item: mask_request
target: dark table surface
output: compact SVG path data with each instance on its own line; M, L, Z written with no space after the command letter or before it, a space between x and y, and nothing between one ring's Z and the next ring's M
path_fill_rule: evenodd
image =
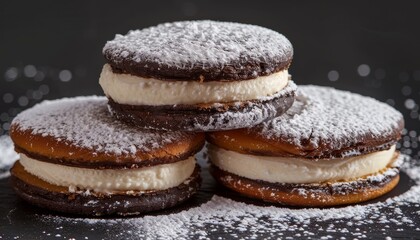
M397 187L389 193L377 199L359 205L336 209L346 212L368 210L359 217L320 219L312 218L298 219L302 214L323 211L327 214L331 214L332 209L314 209L310 210L278 206L274 209L264 207L271 205L241 197L219 185L213 180L204 165L202 171L203 185L200 191L192 199L177 207L145 216L126 218L103 218L89 219L52 212L32 206L21 200L15 195L9 184L9 178L0 179L0 238L5 239L134 239L143 237L169 239L167 238L221 239L242 238L246 239L277 238L348 239L361 238L376 239L395 238L410 239L420 239L420 202L400 203L394 198L419 187L419 177L414 180L407 175L403 169L401 173L401 180ZM181 214L189 209L206 210L199 205L208 203L213 200L215 206L220 205L222 209L225 201L232 202L241 208L259 209L273 209L273 216L249 214L239 214L239 219L231 219L231 223L227 224L228 220L216 214L214 218L200 219L200 215L195 219L188 215ZM180 227L174 225L175 233L168 232L152 233L153 229L158 229L156 225L168 223L170 218L181 220L188 228L187 232L179 235ZM284 216L277 219L274 213L284 211ZM394 199L393 204L385 204L387 199ZM286 216L289 209L297 213ZM244 221L255 221L254 223L244 223ZM220 196L215 200L214 195ZM201 159L200 164L205 165ZM382 218L389 219L384 222ZM160 226L172 228L172 226ZM152 221L141 221L148 219Z

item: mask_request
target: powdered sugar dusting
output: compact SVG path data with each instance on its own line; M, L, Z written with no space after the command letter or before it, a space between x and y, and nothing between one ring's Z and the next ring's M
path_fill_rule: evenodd
M397 129L403 128L399 124L403 118L402 114L388 105L369 97L365 97L360 95L327 87L311 86L299 86L298 93L294 104L287 113L270 121L257 126L250 130L268 138L275 138L288 139L290 143L299 146L315 149L324 144L331 150L338 150L357 145L360 138L367 137L382 139L387 139L392 138L393 132ZM350 152L344 154L353 155Z
M186 21L160 24L156 26L138 30L131 31L126 35L116 35L115 39L107 42L103 50L104 54L107 52L111 53L114 61L120 61L130 58L135 62L151 62L163 66L186 69L199 67L203 69L218 68L222 68L227 65L231 65L239 60L257 62L264 64L269 63L280 58L280 61L287 61L293 54L293 49L291 43L281 34L263 27L245 24L210 21ZM265 70L271 72L275 69L267 69ZM256 72L254 77L259 76Z
M398 232L404 224L404 228L420 233L419 223L420 211L408 218L408 212L420 207L420 167L409 162L402 168L415 181L415 185L401 195L390 198L385 201L364 205L357 205L344 207L319 209L320 208L298 209L272 206L268 207L260 206L239 202L216 195L209 201L198 207L174 214L155 216L149 216L127 219L95 219L69 218L53 216L39 216L40 220L46 222L54 222L61 225L72 224L77 225L86 224L94 230L95 226L104 225L111 230L109 234L113 237L129 239L143 238L152 239L215 239L215 231L221 239L275 239L287 236L294 238L304 238L331 239L338 235L345 237L345 239L366 238L373 232L378 236L387 237L391 228ZM372 229L367 226L372 226L379 223L380 229ZM113 228L124 229L124 231L112 231Z
M138 149L145 152L162 147L166 144L174 143L191 135L191 134L179 132L162 132L150 130L143 130L130 126L125 125L112 117L107 110L107 99L104 97L91 96L87 97L66 98L50 101L45 101L21 113L13 120L12 125L17 125L19 130L30 130L34 134L40 134L43 136L51 136L60 141L76 146L93 150L92 155L101 152L119 155L134 155Z
M10 175L9 171L8 171L13 164L18 158L18 154L14 151L13 143L10 138L6 135L2 135L4 136L0 136L0 179L7 177Z

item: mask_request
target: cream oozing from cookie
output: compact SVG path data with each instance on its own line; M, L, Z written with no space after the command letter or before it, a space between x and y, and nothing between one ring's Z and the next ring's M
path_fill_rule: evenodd
M150 78L145 78L128 74L118 74L113 72L109 64L105 64L102 70L99 81L102 88L107 96L112 98L117 103L133 105L163 105L186 104L213 103L217 103L253 100L270 96L280 91L286 87L288 83L288 70L280 71L267 76L261 76L254 79L248 80L226 82L222 81L201 82L195 81L175 81L161 80Z
M67 166L40 161L29 157L24 154L20 154L20 162L26 171L51 184L61 186L72 188L77 188L85 190L92 190L103 193L111 193L117 191L144 191L165 190L179 185L191 176L195 168L196 162L194 157L173 163L159 165L135 169L94 169L74 167Z
M346 181L358 178L379 172L391 164L394 161L395 145L388 150L376 152L354 157L350 157L342 159L320 160L313 160L300 158L277 157L249 155L223 149L214 145L210 144L208 150L209 156L213 164L223 170L247 178L257 180L261 180L273 183L316 183L340 181L341 180Z

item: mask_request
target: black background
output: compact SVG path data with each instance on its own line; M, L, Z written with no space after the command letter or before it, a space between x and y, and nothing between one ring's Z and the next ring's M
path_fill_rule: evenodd
M420 129L418 109L420 100L420 5L414 1L261 1L216 1L212 0L188 1L107 1L0 1L0 135L7 133L11 119L20 111L44 99L53 99L68 96L102 94L98 81L100 70L105 61L101 53L103 45L117 33L125 34L128 30L142 28L168 21L195 19L209 19L256 24L276 30L287 36L294 46L295 54L290 71L297 84L312 84L327 85L356 92L386 101L404 113L408 132L411 138L416 137ZM411 155L418 155L418 146L411 147ZM407 148L411 139L405 138Z
M368 95L393 105L405 115L407 129L401 142L402 151L418 159L420 152L419 143L420 123L419 112L420 96L420 3L416 1L261 1L217 1L213 0L167 1L17 1L0 1L0 135L7 134L12 118L19 112L42 100L81 95L103 94L97 82L104 60L101 53L103 45L117 33L125 34L128 30L142 28L164 22L181 20L204 19L231 21L254 24L277 30L289 38L295 48L295 55L290 71L296 83L327 85ZM8 186L7 179L0 182L3 209L18 209L12 218L16 226L23 227L33 234L45 230L46 226L32 218L40 209L33 209L17 199ZM71 227L66 230L72 233L106 234L105 229L109 226L99 226L97 231L90 233L81 226ZM393 232L394 236L416 238L417 233L407 229L402 233ZM2 221L7 233L14 237L17 231L7 225L10 219L3 217ZM403 187L411 186L408 179L402 175L401 184L393 192L399 193ZM378 238L380 226L362 228ZM415 214L416 209L407 209ZM55 226L49 226L54 233Z

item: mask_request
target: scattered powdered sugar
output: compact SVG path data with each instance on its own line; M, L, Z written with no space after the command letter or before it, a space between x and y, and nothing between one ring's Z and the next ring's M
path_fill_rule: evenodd
M18 154L14 151L13 143L10 138L6 135L2 135L4 136L0 136L0 179L7 177L10 175L9 170L13 163L19 158Z
M221 22L205 20L206 21L186 21L160 24L156 26L138 30L131 31L126 35L116 35L115 39L107 42L103 50L104 54L111 53L114 61L122 61L130 58L135 62L148 62L180 69L187 69L199 67L205 70L216 67L221 68L226 65L230 65L238 61L249 62L249 61L263 64L275 61L287 61L293 54L293 49L291 43L281 34L266 28L252 25L226 22ZM265 69L270 72L274 69ZM256 72L254 77L259 76Z
M21 113L13 120L12 125L17 125L19 130L30 130L34 134L42 134L42 136L51 136L68 144L93 150L93 154L100 152L109 153L119 155L134 155L139 150L146 152L163 146L166 144L175 143L191 135L193 133L173 132L162 132L150 130L144 130L131 126L126 125L113 118L109 113L107 107L107 98L94 96L85 97L67 98L50 101L45 101Z
M236 201L216 195L209 201L198 207L177 213L167 215L149 216L125 219L96 219L70 218L44 215L39 217L40 221L64 225L86 225L94 231L96 226L106 226L108 236L123 239L136 239L140 238L153 239L214 239L218 237L222 239L276 239L285 237L294 238L306 238L331 239L343 235L343 239L366 238L374 232L376 236L387 237L391 228L397 232L405 228L420 234L419 222L420 216L420 211L410 215L413 209L420 209L420 166L413 165L413 161L408 161L401 167L415 183L408 191L384 201L365 205L358 205L343 207L321 209L317 208L301 209L271 206L259 206ZM382 226L379 230L366 226Z
M296 99L294 104L287 113L272 120L259 125L250 130L268 138L276 138L287 139L292 144L299 146L315 149L323 145L332 150L338 150L357 145L363 138L384 139L392 138L394 132L401 128L399 125L403 118L402 114L388 105L380 102L372 98L363 96L356 94L327 87L313 86L299 86Z
M110 218L106 219L76 218L44 214L36 215L35 221L41 222L47 229L38 229L41 236L65 239L80 238L74 236L86 235L80 239L93 239L100 236L111 239L218 239L273 239L284 238L288 239L299 238L337 239L339 235L344 239L356 239L377 237L384 238L390 235L395 236L397 232L409 230L412 238L420 235L420 166L408 157L400 169L414 181L413 186L401 194L376 203L333 208L313 208L305 209L270 206L259 206L236 201L231 199L215 195L207 202L199 206L181 212L165 215L149 216L129 218ZM12 164L16 158L11 141L8 137L4 136L0 138L0 151L7 154L0 155L0 165L4 166ZM207 155L203 150L197 156L202 164ZM11 225L14 220L13 215L15 209L9 212L8 217ZM203 187L205 188L211 180L207 175L204 179ZM75 228L80 229L79 234L74 232ZM204 166L203 172L207 171L207 166ZM407 233L400 237L408 237ZM17 231L16 238L20 238Z

